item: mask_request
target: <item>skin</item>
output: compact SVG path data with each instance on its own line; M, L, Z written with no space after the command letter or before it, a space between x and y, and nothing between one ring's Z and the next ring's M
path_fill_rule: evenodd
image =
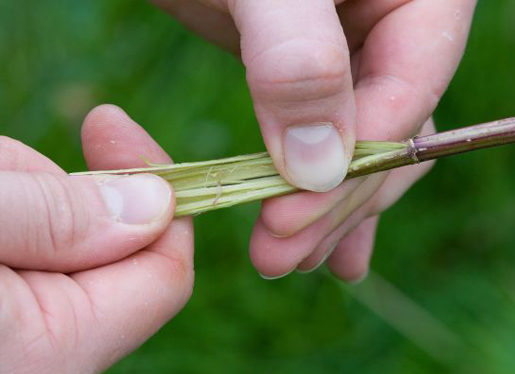
M193 234L191 220L183 218L171 222L174 203L173 197L161 215L148 225L126 225L110 219L98 195L97 182L89 178L69 176L50 160L14 139L0 137L0 185L17 183L18 191L0 191L0 211L11 214L0 214L0 352L0 373L92 373L101 372L140 345L183 308L191 293L193 285ZM84 154L90 169L122 168L142 164L139 155L143 153L160 163L172 162L164 151L118 107L102 106L92 111L85 120L82 131ZM48 228L57 227L51 240L44 240ZM47 199L30 200L42 192L46 192ZM73 223L66 225L59 218L64 214ZM31 219L44 212L44 221ZM13 243L17 243L14 249L7 250Z
M316 0L153 0L156 4L201 36L241 57L247 71L247 78L264 141L281 175L292 183L302 188L287 170L282 139L288 128L300 124L330 122L338 129L347 157L351 156L355 139L384 140L400 140L418 134L426 122L426 131L432 126L428 121L455 72L464 51L476 2L472 0ZM265 201L251 238L250 253L254 265L263 276L269 278L281 277L296 269L306 271L314 269L327 258L329 267L339 278L351 281L362 279L367 273L379 214L396 200L427 170L427 165L344 183L325 193L304 192Z
M135 349L178 313L190 297L193 287L193 234L191 218L171 219L174 205L173 198L158 218L145 225L127 225L111 219L102 199L98 199L98 181L91 178L69 176L49 159L17 141L6 137L0 137L0 183L4 186L0 194L0 226L0 332L0 373L94 373L101 372ZM134 122L118 107L105 105L93 110L84 121L82 137L85 158L91 170L124 168L142 165L140 154L144 154L157 162L170 163L170 159L139 125ZM361 224L339 244L330 260L352 263L369 256L372 248L368 231L375 228L377 218L365 219L362 215L374 210L383 210L388 203L404 192L395 185L387 190L392 194L388 199L371 200L353 213L348 209L350 225ZM424 169L410 167L396 171L388 176L385 186L397 178L414 181ZM330 238L321 244L320 253L334 240ZM357 245L361 251L339 249ZM266 237L258 239L264 242L282 239ZM318 251L308 261L317 261ZM46 198L35 198L44 192ZM341 274L352 279L354 274ZM44 234L54 232L50 238ZM385 174L376 180L383 181Z
M173 194L161 215L146 225L124 225L109 218L108 207L100 200L99 181L89 177L71 177L44 156L12 139L0 137L0 184L0 213L0 239L0 373L101 372L145 341L182 308L193 291L193 245L191 219L172 220L174 205ZM280 173L292 182L285 166L281 138L287 125L328 121L337 126L349 158L356 139L394 140L434 130L430 117L456 69L464 49L475 4L473 0L354 0L344 1L280 0L203 0L159 0L159 4L196 32L242 56L264 140ZM392 204L431 166L425 164L344 183L325 193L304 192L265 201L251 238L251 259L260 273L267 277L279 277L295 269L310 271L327 258L330 269L344 280L359 280L367 273L378 215ZM140 153L157 162L172 162L159 146L118 107L101 106L87 116L82 130L84 153L90 170L143 166Z

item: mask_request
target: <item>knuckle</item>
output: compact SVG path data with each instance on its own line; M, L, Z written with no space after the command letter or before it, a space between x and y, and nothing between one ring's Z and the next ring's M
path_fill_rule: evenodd
M369 271L368 264L357 264L353 267L341 266L335 266L329 262L329 268L332 274L339 279L346 282L357 283L366 277Z
M171 261L172 265L173 273L175 277L179 282L182 286L183 303L185 303L190 297L193 291L194 283L194 270L192 265L190 261L188 261L182 257L172 257Z
M178 293L180 295L179 300L181 305L184 305L191 295L193 291L194 283L194 270L192 261L186 257L181 253L174 251L173 253L169 253L165 255L159 254L163 268L161 274L168 274L164 279L168 289L176 291L170 293L175 298Z
M32 182L35 186L34 190L40 205L39 217L34 217L37 221L34 226L36 229L36 243L38 251L45 251L45 256L55 257L59 253L66 251L70 251L75 245L84 239L87 229L87 221L78 218L84 216L86 211L80 203L80 197L62 177L48 173L35 173L31 174Z
M262 51L248 62L248 80L254 95L264 100L287 103L318 100L342 94L347 84L351 82L350 73L349 56L346 48L331 42L301 39L293 39Z

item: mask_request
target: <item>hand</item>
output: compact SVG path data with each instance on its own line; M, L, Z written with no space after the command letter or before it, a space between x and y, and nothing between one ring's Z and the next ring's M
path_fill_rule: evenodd
M314 269L335 249L329 259L330 269L343 279L356 280L366 274L379 208L387 207L425 171L425 166L395 173L399 178L389 177L384 187L379 190L386 178L386 174L339 184L345 176L356 138L374 140L399 140L417 134L433 112L453 75L464 51L476 0L319 0L154 0L162 7L199 34L220 45L241 55L247 70L247 78L264 141L281 175L294 185L307 190L325 192L339 185L335 190L321 194L303 192L265 202L251 241L251 257L259 272L268 277L281 277L296 268L307 271Z
M71 177L44 156L12 139L0 137L0 373L87 373L100 372L140 345L181 309L191 294L193 283L193 248L191 219L177 219L170 224L174 208L173 192L167 183L151 174L126 177ZM102 106L92 111L86 119L82 130L84 153L90 169L107 169L133 167L142 164L140 154L154 161L166 163L172 161L151 138L118 107Z

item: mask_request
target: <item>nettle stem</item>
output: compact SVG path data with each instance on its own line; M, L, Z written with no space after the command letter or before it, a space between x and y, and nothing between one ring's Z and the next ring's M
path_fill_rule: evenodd
M177 201L175 216L195 215L208 211L295 192L296 188L292 186L279 175L267 153L259 153L211 161L165 165L153 165L143 168L75 173L73 175L113 174L118 175L141 173L151 173L161 176L173 185ZM515 117L431 135L416 137L403 142L381 142L357 141L354 157L350 165L346 179L354 178L456 154L515 142Z
M515 142L515 118L510 118L501 120L430 135L417 137L404 142L405 148L396 152L386 153L364 165L364 160L351 165L347 178L357 177L408 165L475 150L498 146Z

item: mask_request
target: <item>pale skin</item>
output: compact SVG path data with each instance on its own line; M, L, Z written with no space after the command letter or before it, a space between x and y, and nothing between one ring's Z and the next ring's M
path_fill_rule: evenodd
M146 180L139 177L128 189L131 202L126 209L118 210L119 200L106 198L105 179L69 176L49 159L14 139L0 137L0 224L0 357L0 373L94 373L101 372L139 346L183 308L193 290L193 228L190 218L172 219L174 206L173 192L165 182L153 176L147 176L158 185L149 186ZM110 105L104 105L93 110L85 119L82 130L82 140L85 158L90 170L127 168L133 166L144 166L140 152L158 162L167 163L172 161L155 141L120 108ZM412 182L424 171L416 168L405 168L396 172L399 177ZM360 243L370 239L358 230L353 231L353 242ZM392 187L390 199L395 200L403 191ZM116 183L125 178L110 178L107 183ZM363 252L354 252L350 256L362 256ZM348 220L363 219L355 214Z
M193 241L191 219L173 219L173 190L151 176L133 183L69 176L45 156L12 139L0 137L0 363L0 373L100 372L143 343L184 306L193 289ZM336 128L346 158L351 156L355 139L400 139L433 129L430 117L456 69L464 49L475 4L473 0L357 0L353 1L305 0L222 0L218 1L160 0L159 4L191 28L220 45L241 55L248 72L248 80L265 143L282 175L295 184L323 187L330 186L294 175L297 169L286 166L283 136L289 127L320 122ZM348 280L360 280L367 271L379 214L399 198L429 168L424 164L341 184L325 193L304 192L265 201L251 240L251 258L258 271L266 277L282 276L293 270L313 270L328 256L328 266L338 277ZM118 107L103 106L96 109L85 119L82 133L84 154L90 169L115 169L142 166L141 153L157 164L171 161L161 148ZM132 199L126 208L118 192L122 182L124 191L144 200Z
M331 190L343 175L337 175L346 162L338 164L337 160L351 156L355 140L400 140L421 133L424 122L428 132L431 125L428 121L455 72L464 51L475 6L475 0L233 0L153 0L161 7L198 34L240 56L247 70L247 79L265 144L282 176L298 187L325 193L301 192L290 196L271 199L264 202L251 239L250 254L256 269L266 278L281 277L294 270L312 271L326 260L332 273L345 280L354 281L362 279L367 273L379 214L426 171L427 166L414 167L413 178L400 177L404 171L344 183ZM322 155L330 144L328 139L320 140L320 147L312 152L305 148L302 167L291 167L289 128L321 123L330 124L337 130L331 137L341 137L342 152L328 154L325 164ZM320 132L307 139L324 138ZM322 159L310 163L309 157ZM338 165L333 169L324 166Z
M163 180L154 181L165 197L159 200L141 198L131 209L140 209L139 213L123 211L121 218L114 217L102 199L98 181L88 177L70 177L50 160L28 147L12 139L0 137L0 251L0 373L100 373L143 343L178 312L188 300L193 288L193 234L191 218L172 219L174 206L173 192ZM84 153L89 169L125 168L143 163L139 157L142 153L162 163L172 162L166 153L135 123L119 107L103 106L92 111L85 121L82 131ZM140 178L136 184L147 186L147 190L128 186L136 201L138 194L153 193L152 188ZM155 209L146 210L145 205L155 205Z
M101 372L139 346L183 308L193 290L193 231L191 218L172 219L174 206L173 192L166 182L154 176L148 176L156 185L151 186L140 175L128 189L130 202L126 209L118 210L119 201L110 199L112 186L125 178L107 178L108 194L100 187L106 185L106 179L69 176L49 159L14 139L0 136L0 228L0 373L94 373ZM90 170L117 169L144 165L139 153L165 164L172 161L155 141L120 108L106 104L93 110L85 119L82 130L82 142L86 161ZM424 170L411 166L391 173L412 183ZM389 204L403 193L402 189L391 186L387 200L370 201L374 209L385 209L374 204ZM347 238L371 248L370 237L356 229ZM356 220L365 222L360 227L375 223L373 219L364 219L358 209L348 220L352 226ZM346 259L369 255L361 252L340 252L347 255ZM376 182L382 181L384 177L377 177Z

